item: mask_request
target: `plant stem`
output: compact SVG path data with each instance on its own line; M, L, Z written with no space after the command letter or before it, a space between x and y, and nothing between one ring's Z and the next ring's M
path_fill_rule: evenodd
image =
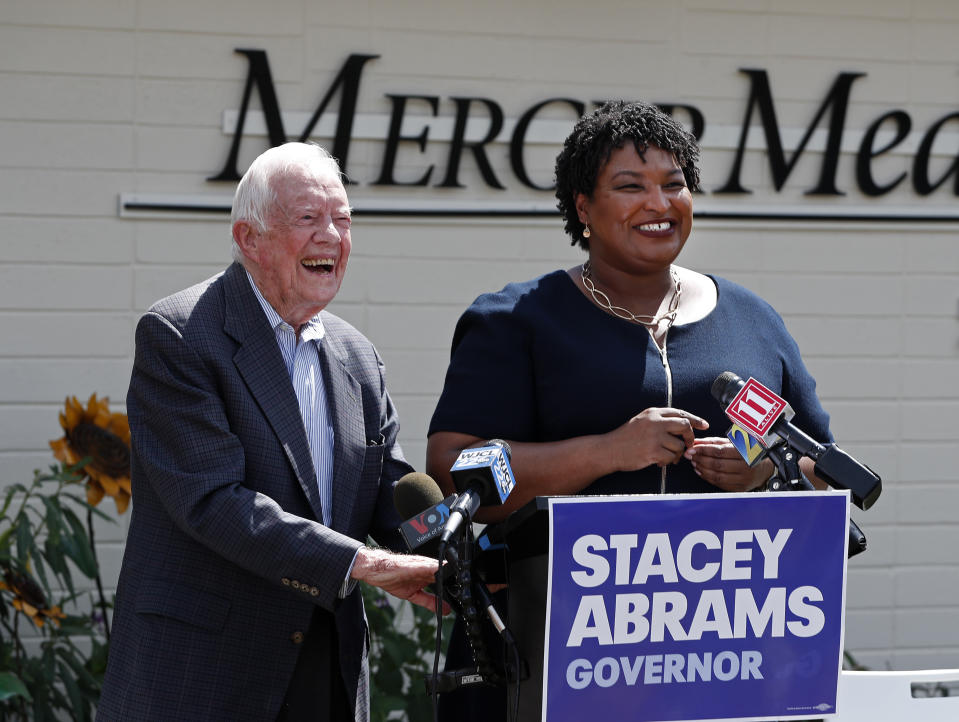
M100 571L99 561L97 561L96 568L96 575L95 579L98 593L101 612L103 616L103 621L106 640L108 644L110 640L110 627L107 606L103 589ZM97 559L93 525L93 515L92 508L88 507L87 512L87 522L89 539L94 558Z

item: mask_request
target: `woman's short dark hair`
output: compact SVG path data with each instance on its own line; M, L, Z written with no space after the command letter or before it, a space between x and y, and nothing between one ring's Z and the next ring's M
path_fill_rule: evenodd
M572 239L571 245L578 243L584 250L588 248L588 241L581 236L585 225L579 220L575 205L576 194L592 196L600 171L610 158L612 153L631 141L640 157L645 160L645 153L649 146L654 146L674 155L683 172L687 185L691 191L699 191L699 147L694 137L674 119L655 106L644 103L618 100L608 102L592 113L581 118L565 141L563 149L557 157L555 169L557 206L565 220L565 229Z

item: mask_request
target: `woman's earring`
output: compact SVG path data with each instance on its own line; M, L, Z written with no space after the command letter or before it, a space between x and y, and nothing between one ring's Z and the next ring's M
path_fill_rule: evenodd
M584 224L584 229L582 233L582 237L585 239L589 239L591 235L591 232L588 226Z

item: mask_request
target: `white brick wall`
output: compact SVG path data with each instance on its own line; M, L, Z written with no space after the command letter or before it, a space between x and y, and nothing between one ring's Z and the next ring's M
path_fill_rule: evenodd
M905 108L920 136L936 119L959 109L954 40L959 34L959 6L947 0L887 0L772 2L768 0L594 3L500 0L490 3L283 0L274 3L11 0L0 12L0 433L0 480L11 484L50 462L46 441L59 435L57 411L66 395L107 394L121 409L130 370L134 320L153 300L217 272L229 259L227 219L119 218L116 205L120 192L229 195L232 186L205 182L222 165L230 139L221 132L223 111L238 107L247 65L235 47L267 49L282 109L309 115L350 52L381 54L364 70L358 113L389 115L386 93L439 96L441 117L453 114L452 95L492 97L510 120L548 96L590 100L622 96L695 104L705 113L704 184L708 190L725 182L749 90L742 66L768 70L788 157L839 72L866 72L853 88L837 185L849 194L840 200L803 198L819 174L819 150L807 150L781 193L772 192L761 133L754 129L741 178L755 193L745 197L700 196L699 207L819 205L955 211L954 177L928 198L915 196L908 181L880 201L859 197L853 173L858 134L881 113ZM870 540L870 551L850 562L846 644L860 661L878 668L959 667L959 521L959 443L959 225L739 222L699 221L681 262L738 281L758 291L778 308L801 345L842 445L884 476L885 491L874 510L854 514ZM559 220L387 219L359 216L350 271L334 309L365 331L381 349L404 424L402 443L413 463L422 468L426 427L443 380L453 323L476 294L581 260L580 252L567 246ZM355 206L396 198L440 202L529 200L552 205L551 196L523 188L509 170L506 145L487 148L505 192L484 189L468 152L460 165L467 191L371 188L381 166L383 142L357 138L350 149L349 171L360 183L349 191ZM433 184L445 174L447 144L432 139L423 153L410 142L400 146L395 176L415 179L434 163ZM108 580L116 579L128 516L97 531ZM912 172L910 152L894 152L875 161L878 178ZM529 172L547 181L556 147L528 147ZM943 173L956 155L957 123L940 138L934 176ZM266 145L261 136L243 142L240 168ZM570 110L556 106L548 115L569 121ZM411 104L411 114L427 115L425 104Z

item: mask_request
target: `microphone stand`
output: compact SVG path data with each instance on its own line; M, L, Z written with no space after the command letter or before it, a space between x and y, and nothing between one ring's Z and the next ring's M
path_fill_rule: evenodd
M456 546L447 548L441 543L440 548L453 572L447 592L463 621L466 633L473 655L475 668L439 672L435 665L438 658L434 660L434 671L425 681L427 691L434 700L434 714L435 718L437 695L464 687L478 685L502 686L511 684L515 686L512 709L507 715L511 722L518 720L519 682L529 676L528 668L520 657L515 638L500 618L484 582L478 577L473 577L473 550L475 545L471 525L467 525ZM483 634L481 610L485 611L496 630L503 640L506 650L512 653L513 663L504 661L500 666L494 662ZM437 573L439 583L442 572ZM438 619L438 636L441 623Z
M773 461L777 471L767 483L767 490L774 492L795 491L811 491L816 489L802 471L799 464L800 455L782 441L767 448L767 456ZM847 559L852 557L868 548L865 535L850 516L849 521Z
M473 653L475 669L445 671L426 678L426 686L429 694L450 692L461 687L482 684L497 685L503 683L503 677L495 667L490 655L482 632L480 611L476 603L476 596L485 603L488 598L483 588L482 595L474 595L474 589L480 589L481 582L472 578L472 557L473 537L471 527L467 525L456 546L446 548L446 558L453 571L448 590L463 621L467 637Z

